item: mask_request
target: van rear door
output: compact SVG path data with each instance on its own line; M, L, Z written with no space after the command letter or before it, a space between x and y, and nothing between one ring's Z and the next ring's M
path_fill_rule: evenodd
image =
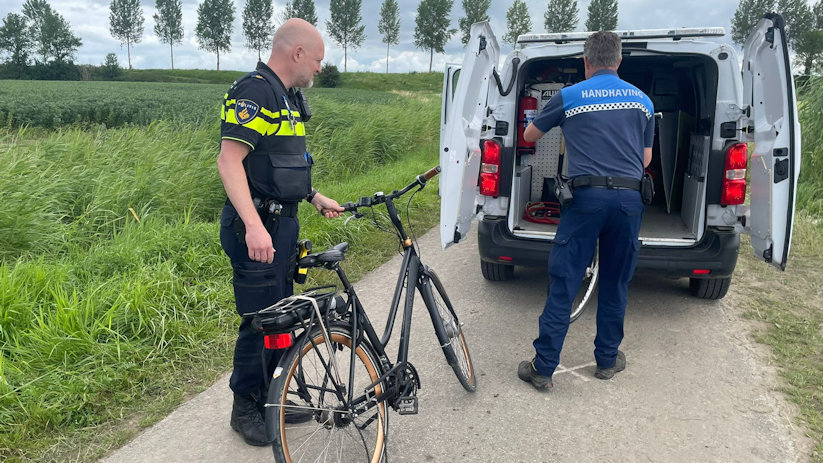
M801 142L795 90L784 28L785 22L780 15L771 13L765 16L750 34L744 46L743 75L744 107L748 107L748 132L746 141L755 143L750 159L750 219L746 226L756 257L785 271L791 240L795 209L795 202L801 155Z
M471 25L471 37L466 50L457 85L444 90L444 105L445 127L441 126L440 160L441 172L440 190L441 202L441 219L440 224L441 244L444 249L464 238L469 231L474 214L473 209L480 164L480 136L486 115L488 90L493 68L497 65L499 57L499 46L487 21ZM445 99L450 88L455 88L450 109Z

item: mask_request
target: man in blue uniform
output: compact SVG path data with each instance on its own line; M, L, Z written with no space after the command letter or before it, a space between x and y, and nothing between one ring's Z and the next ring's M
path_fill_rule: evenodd
M221 151L217 160L218 168L228 199L222 213L220 236L222 246L232 263L236 309L240 315L262 309L292 294L293 267L299 230L296 207L303 198L327 218L337 217L343 210L337 202L318 193L311 185L311 157L306 148L304 123L310 115L307 104L296 88L307 88L312 85L314 75L320 72L325 49L322 38L314 26L301 19L293 18L284 23L275 33L271 55L267 63L258 63L257 70L235 82L226 94L221 119ZM263 362L263 338L251 329L250 320L242 320L235 349L230 387L235 394L230 424L249 445L268 446L263 415L267 378L278 359L268 351L269 358Z
M634 272L640 244L638 238L644 207L639 190L645 168L651 160L654 131L653 105L648 97L635 87L619 78L616 72L621 62L621 40L615 33L602 31L589 36L584 46L585 81L563 89L553 97L524 133L525 141L535 141L556 125L562 128L567 149L568 173L572 180L573 199L563 210L549 259L550 293L539 321L539 336L533 343L536 353L533 360L520 362L517 375L540 391L549 391L553 386L552 379L569 325L571 306L581 284L586 267L591 263L599 238L600 279L594 356L597 364L595 377L609 379L626 367L625 355L618 348L623 338L623 326L629 282Z

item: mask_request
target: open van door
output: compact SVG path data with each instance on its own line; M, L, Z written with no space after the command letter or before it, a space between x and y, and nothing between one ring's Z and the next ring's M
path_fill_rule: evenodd
M443 154L446 141L445 136L448 118L448 114L452 107L454 97L454 93L461 69L461 65L454 63L446 63L444 74L442 96L441 106L440 141L439 152ZM443 190L443 181L444 175L439 175L438 178L439 185L438 194Z
M474 214L473 209L480 164L480 136L486 115L488 90L493 68L497 65L499 57L499 46L487 21L472 24L470 40L467 47L456 87L449 85L448 89L444 88L444 107L445 127L441 125L440 159L441 173L440 187L441 203L441 218L440 222L441 244L444 249L464 238L469 231ZM445 97L450 89L454 88L453 98L448 103Z
M744 46L743 74L744 108L748 108L748 141L754 141L754 148L750 158L750 220L746 225L756 257L785 271L791 240L795 209L795 199L801 159L801 141L795 90L784 28L785 22L779 14L769 13L761 20L749 36Z

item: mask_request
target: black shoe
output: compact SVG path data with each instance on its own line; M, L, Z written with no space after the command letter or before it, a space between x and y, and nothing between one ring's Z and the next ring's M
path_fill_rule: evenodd
M622 351L618 350L617 357L615 362L613 366L609 368L602 368L598 366L594 374L594 376L600 379L606 380L610 379L617 373L623 371L626 367L626 360L625 355Z
M547 392L551 390L553 386L550 376L543 376L538 373L534 365L534 360L529 361L521 361L518 367L518 377L525 382L530 382L534 388L542 392Z
M285 413L284 422L290 424L298 424L310 421L314 416L314 410L303 408L291 400L287 400L284 415Z
M265 423L260 414L255 398L249 394L239 394L235 393L230 423L231 428L235 431L239 433L247 444L255 446L266 446L271 444L271 440L267 437Z

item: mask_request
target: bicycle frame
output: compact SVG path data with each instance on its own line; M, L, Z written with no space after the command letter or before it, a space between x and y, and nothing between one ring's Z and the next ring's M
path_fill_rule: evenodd
M393 377L411 365L408 361L408 354L415 292L420 291L422 296L420 276L426 270L420 260L413 242L408 236L397 214L393 199L401 196L417 185L424 186L426 177L420 176L416 181L403 189L381 197L374 204L362 197L360 207L370 207L381 203L385 204L391 221L399 236L404 252L385 328L383 334L379 338L357 295L354 287L348 279L342 267L337 263L331 268L336 272L345 292L348 296L349 322L353 334L352 359L347 387L348 403L353 407L372 399L374 403L391 399L394 391L386 387L380 397L370 397L367 392L357 398L353 398L354 366L354 358L357 346L361 341L361 329L379 357L382 369L380 377L365 390L373 390L375 386ZM404 288L406 289L398 351L396 361L392 364L386 349L392 334ZM436 309L427 306L431 316L437 316ZM407 282L415 282L413 287ZM357 206L348 205L355 210Z

